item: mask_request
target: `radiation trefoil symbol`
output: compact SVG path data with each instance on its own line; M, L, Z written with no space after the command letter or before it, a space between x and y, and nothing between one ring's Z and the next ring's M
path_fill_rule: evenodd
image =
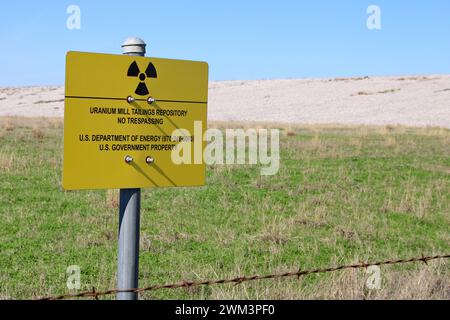
M149 94L149 91L145 81L148 78L157 78L157 72L153 64L150 62L145 72L141 72L135 60L130 66L127 73L128 77L138 77L140 81L135 91L136 95L144 96Z

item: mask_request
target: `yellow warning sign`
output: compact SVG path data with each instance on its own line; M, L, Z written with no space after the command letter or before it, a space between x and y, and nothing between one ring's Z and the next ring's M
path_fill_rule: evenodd
M73 52L68 52L66 62L66 82L64 128L64 152L62 185L66 190L159 187L195 186L205 185L205 164L203 160L203 149L205 145L203 137L207 125L208 63L200 62L131 56Z

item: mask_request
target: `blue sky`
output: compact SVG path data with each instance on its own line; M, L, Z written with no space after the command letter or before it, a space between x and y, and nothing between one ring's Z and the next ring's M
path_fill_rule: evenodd
M111 53L121 53L120 45L126 37L135 35L144 39L149 45L148 56L207 61L210 65L210 80L361 76L413 74L450 74L450 0L413 1L399 0L331 0L313 1L287 0L169 1L140 1L136 0L120 1L93 0L53 1L48 0L36 1L2 1L0 11L0 86L63 84L65 53L70 50ZM367 8L371 3L381 7L382 30L368 30L366 26ZM81 30L70 30L66 29L67 7L73 3L81 8Z

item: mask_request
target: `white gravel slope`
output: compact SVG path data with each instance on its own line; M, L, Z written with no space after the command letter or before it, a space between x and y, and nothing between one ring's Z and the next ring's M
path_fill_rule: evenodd
M219 121L254 121L311 124L321 123L384 125L435 126L450 128L450 76L409 76L407 77L390 77L334 79L272 80L250 81L227 81L210 83L208 111L208 120ZM0 88L0 116L23 116L64 117L64 87L25 87L23 88Z

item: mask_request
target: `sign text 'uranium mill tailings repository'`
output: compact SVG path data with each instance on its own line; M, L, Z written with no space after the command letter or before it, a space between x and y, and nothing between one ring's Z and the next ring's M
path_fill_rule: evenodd
M194 141L194 137L201 139L206 129L208 82L208 63L199 62L130 56L74 52L68 52L66 64L66 83L64 129L63 187L68 190L187 186L199 186L205 183L205 162L178 165L172 162L171 153L178 148L180 142L190 141L191 153L199 146L204 149L204 141ZM185 134L173 134L178 129Z

